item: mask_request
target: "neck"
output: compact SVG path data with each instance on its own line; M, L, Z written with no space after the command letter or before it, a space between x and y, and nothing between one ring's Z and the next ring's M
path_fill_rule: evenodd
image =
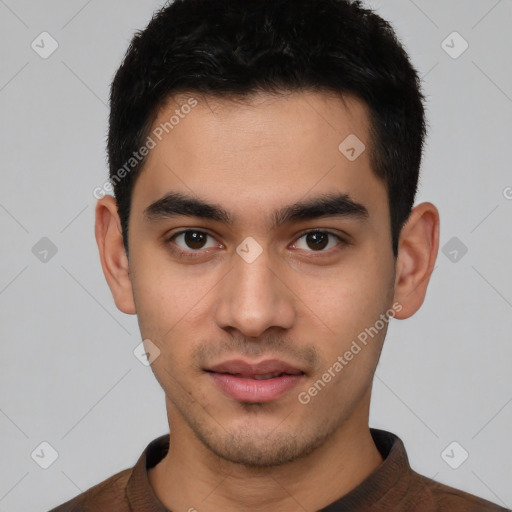
M180 510L210 512L221 510L231 512L247 509L259 512L275 511L292 512L299 510L318 510L337 500L352 490L366 478L382 463L383 459L373 441L368 425L368 407L356 412L321 446L307 456L277 467L265 468L253 468L229 462L216 456L197 439L186 425L174 422L171 430L169 452L163 460L148 472L150 483L160 501L170 510L176 511Z

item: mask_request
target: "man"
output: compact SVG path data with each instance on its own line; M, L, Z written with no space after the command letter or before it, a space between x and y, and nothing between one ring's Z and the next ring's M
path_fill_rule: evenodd
M102 266L118 309L137 316L152 371L165 392L170 434L152 440L133 468L126 469L53 510L140 512L214 511L494 511L506 510L485 500L427 479L410 468L403 443L395 434L368 427L372 383L390 318L410 318L422 305L438 251L440 219L435 205L426 202L413 207L425 133L424 113L418 76L388 23L358 3L341 0L178 0L158 12L146 29L135 36L112 85L108 154L115 199L99 189L96 213L96 235Z

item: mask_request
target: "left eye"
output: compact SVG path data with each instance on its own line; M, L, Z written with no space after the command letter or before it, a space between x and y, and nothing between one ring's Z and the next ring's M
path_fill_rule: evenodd
M336 238L339 243L343 240L336 235L330 232L322 231L311 231L302 235L298 240L304 239L306 246L313 247L315 252L323 251L329 243L329 236ZM297 247L300 248L305 248L303 247Z

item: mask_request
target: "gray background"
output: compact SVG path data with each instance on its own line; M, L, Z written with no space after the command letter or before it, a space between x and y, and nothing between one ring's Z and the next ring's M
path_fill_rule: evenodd
M163 393L150 371L132 353L141 340L135 317L117 311L102 273L93 234L94 188L103 184L107 175L105 151L109 85L134 31L147 25L153 11L164 1L0 0L0 132L1 148L0 228L2 233L0 287L0 512L48 510L122 469L132 466L150 440L168 431ZM430 129L418 201L431 200L441 211L441 249L424 306L412 319L392 322L375 380L370 425L395 432L404 440L413 469L428 476L512 508L512 379L511 375L512 281L512 174L512 69L509 61L512 47L512 0L430 1L387 0L369 2L392 22L424 79ZM30 47L43 31L48 31L60 46L45 60ZM46 470L39 467L52 453L40 442L47 441L59 456ZM461 462L462 447L470 456L455 470L451 466ZM47 245L50 239L58 252L42 253ZM470 45L465 52L453 59L463 48L464 40ZM444 449L454 441L458 443L453 451ZM51 48L49 39L45 39L45 51Z

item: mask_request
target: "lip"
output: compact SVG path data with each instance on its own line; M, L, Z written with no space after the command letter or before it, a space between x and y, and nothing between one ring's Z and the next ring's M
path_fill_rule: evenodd
M258 363L250 363L239 359L224 362L206 369L215 384L228 396L238 401L256 403L269 402L277 399L293 388L304 378L305 374L302 370L283 361L275 359L265 360ZM280 373L281 375L275 377L259 380L254 376Z
M255 375L262 375L270 373L275 373L300 374L305 373L299 368L295 367L288 363L277 359L272 359L264 360L258 363L250 363L240 359L239 359L222 362L206 370L218 373L228 373L234 375L240 375L244 377L252 377Z

